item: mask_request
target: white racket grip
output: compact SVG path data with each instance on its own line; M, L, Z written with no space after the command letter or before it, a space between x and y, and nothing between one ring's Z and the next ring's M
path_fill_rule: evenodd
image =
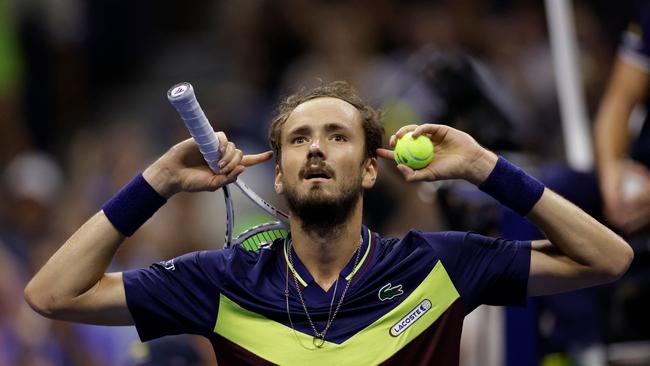
M215 173L219 173L218 163L221 158L221 154L219 150L219 141L213 128L210 124L198 102L191 84L186 82L182 82L171 87L167 93L167 98L177 111L192 136L196 142L201 152L209 166Z

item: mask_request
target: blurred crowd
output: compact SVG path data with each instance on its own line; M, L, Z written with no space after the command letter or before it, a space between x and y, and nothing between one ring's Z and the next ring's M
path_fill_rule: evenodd
M214 357L205 341L188 336L173 344L140 344L134 328L83 326L48 320L31 311L21 295L26 282L79 225L97 211L120 187L176 142L189 137L165 96L167 88L180 81L191 81L210 121L247 153L267 150L266 132L278 98L299 88L339 79L351 81L368 101L383 109L387 134L406 123L447 122L470 132L491 149L514 152L529 168L564 159L556 90L544 8L542 1L474 0L421 1L367 0L348 1L266 0L167 2L146 1L0 0L0 365L61 365L210 364ZM220 193L178 194L121 248L110 271L140 267L193 250L219 248L223 240L223 212ZM466 215L452 210L459 197L439 194L449 188L427 184L407 187L390 165L383 165L380 185L367 194L378 199L367 200L367 224L385 236L398 235L414 226L426 230L471 229L498 236L499 212L487 211ZM607 80L618 41L629 15L628 2L573 1L583 83L589 115L593 117ZM244 177L263 196L279 203L272 190L272 163L244 173ZM442 76L434 85L426 72ZM244 227L257 218L246 218L239 223ZM161 356L177 348L176 356ZM254 208L240 208L254 216Z

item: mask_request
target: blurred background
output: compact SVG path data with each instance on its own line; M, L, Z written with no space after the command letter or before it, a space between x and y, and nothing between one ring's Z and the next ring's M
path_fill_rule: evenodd
M404 124L429 122L446 123L469 132L484 145L503 154L567 196L578 193L577 203L603 221L597 187L585 189L593 171L575 171L566 164L567 139L563 134L546 10L543 1L482 0L426 1L368 0L350 1L264 0L168 2L164 1L0 0L0 365L192 365L215 364L210 343L197 337L170 337L142 345L134 328L77 325L44 319L28 308L21 293L26 283L58 247L117 190L172 145L190 136L165 97L168 88L179 81L191 81L210 121L247 153L267 151L267 130L279 98L298 89L340 79L350 81L373 106L383 109L387 136ZM555 297L532 299L526 309L480 308L468 321L462 352L463 365L650 365L650 342L648 238L641 230L633 234L637 255L631 272L615 284ZM523 240L540 237L530 225L463 182L405 185L392 164L382 164L379 185L367 193L365 223L385 236L401 235L413 226L427 230L469 230ZM220 248L224 236L222 198L219 193L178 194L119 250L110 271L141 267L194 250ZM595 118L623 35L640 1L569 1L576 34L577 69L588 129ZM272 190L272 163L245 172L244 179L264 197L281 204ZM242 204L238 225L245 227L260 220L255 209Z

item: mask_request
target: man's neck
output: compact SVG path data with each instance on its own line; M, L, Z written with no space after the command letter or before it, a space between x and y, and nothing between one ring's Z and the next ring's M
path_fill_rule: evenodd
M292 216L291 221L292 246L303 264L314 278L315 282L326 291L335 283L340 273L356 252L361 243L360 238L362 218L362 204L361 199L349 219L334 230L322 235L313 231L304 231L299 218Z

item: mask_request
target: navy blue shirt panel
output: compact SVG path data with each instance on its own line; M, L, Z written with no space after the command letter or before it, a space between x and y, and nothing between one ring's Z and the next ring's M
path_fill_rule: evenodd
M442 261L462 299L468 313L481 304L496 305L526 305L527 290L530 267L531 243L487 237L475 233L453 232L426 233L412 230L408 235L419 236L434 248L435 255Z
M214 272L213 267L225 267L228 260L222 251L206 251L186 254L168 261L156 263L145 269L130 270L123 273L127 304L134 320L140 338L144 341L158 338L162 336L187 333L194 334L206 334L211 332L216 320L219 303L219 276Z

